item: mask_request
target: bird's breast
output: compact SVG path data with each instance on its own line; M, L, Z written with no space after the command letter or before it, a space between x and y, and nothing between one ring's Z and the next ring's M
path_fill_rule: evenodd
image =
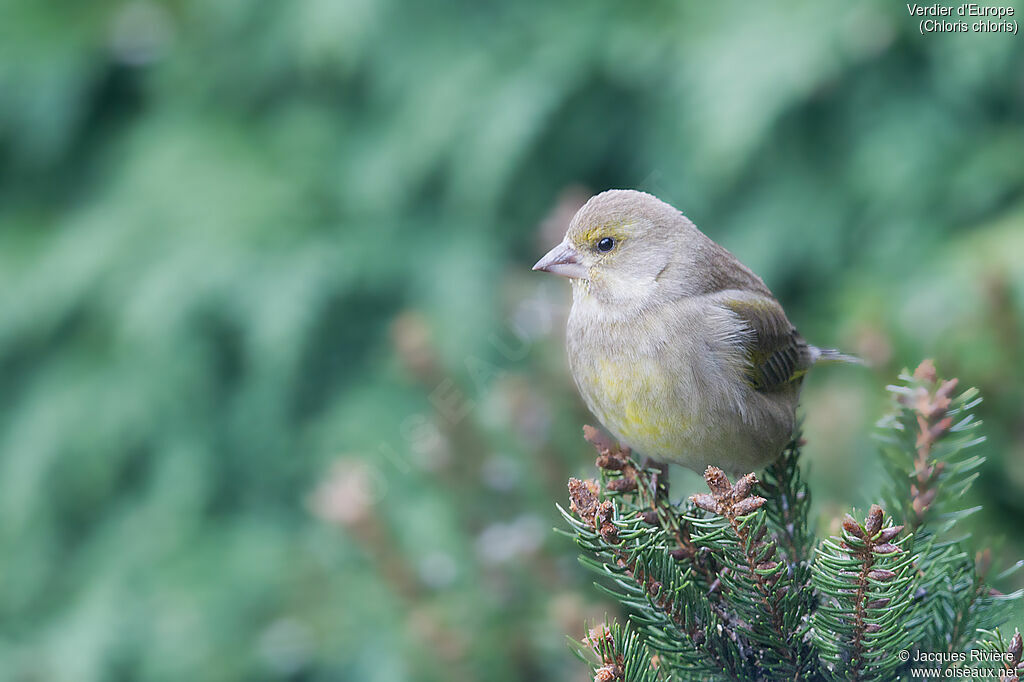
M676 452L685 444L685 437L692 417L679 401L678 373L665 366L662 358L637 352L627 344L616 352L598 343L589 348L569 352L573 374L581 394L588 407L602 423L622 442L648 455L664 457Z

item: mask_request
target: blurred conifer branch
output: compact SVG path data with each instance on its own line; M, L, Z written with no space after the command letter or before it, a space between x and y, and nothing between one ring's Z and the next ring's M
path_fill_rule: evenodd
M627 624L600 624L581 642L580 653L593 667L596 680L893 680L908 677L917 652L948 654L937 666L945 675L948 668L988 667L1015 681L1022 668L1019 632L1007 641L998 629L1022 593L1000 594L989 582L991 551L986 547L973 556L968 550L969 536L950 537L958 522L973 511L959 505L984 459L972 451L982 441L972 409L981 401L975 388L956 393L957 380L942 381L930 360L889 388L895 397L893 414L881 421L879 437L886 471L885 508L873 503L863 520L846 513L838 537L817 538L809 524L810 492L800 473L800 435L764 473L764 481L749 473L732 483L721 470L710 466L704 476L710 492L693 495L687 502L671 503L665 467L649 461L642 463L595 428L584 427L585 436L598 452L599 480L569 479L570 510L561 510L581 551L581 562L604 579L597 586L622 602L630 616ZM957 659L971 651L1000 653L998 660ZM1019 564L993 579L997 585Z

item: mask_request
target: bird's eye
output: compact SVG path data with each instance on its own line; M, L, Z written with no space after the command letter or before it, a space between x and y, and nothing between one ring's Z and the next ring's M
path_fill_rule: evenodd
M615 240L609 237L605 237L600 240L597 245L598 250L602 252L608 252L614 248L615 244Z

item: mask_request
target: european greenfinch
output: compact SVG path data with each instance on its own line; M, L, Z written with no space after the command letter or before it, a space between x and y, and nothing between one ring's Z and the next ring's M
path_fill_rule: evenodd
M854 358L806 344L762 280L724 248L712 241L678 210L645 192L613 189L594 196L573 216L564 238L532 268L570 278L573 302L568 320L567 345L571 373L588 408L615 437L638 453L699 470L711 464L735 473L755 470L775 460L792 436L801 383L807 370L822 360L858 361Z

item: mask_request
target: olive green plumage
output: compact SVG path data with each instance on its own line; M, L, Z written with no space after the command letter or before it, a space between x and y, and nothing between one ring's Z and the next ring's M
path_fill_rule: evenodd
M793 433L800 384L806 371L820 360L857 361L853 358L805 343L763 281L726 250L708 238L677 210L647 193L613 189L591 198L572 219L564 239L533 267L571 278L573 299L566 337L572 375L588 408L622 442L640 453L700 470L711 464L733 471L749 471L773 461Z

